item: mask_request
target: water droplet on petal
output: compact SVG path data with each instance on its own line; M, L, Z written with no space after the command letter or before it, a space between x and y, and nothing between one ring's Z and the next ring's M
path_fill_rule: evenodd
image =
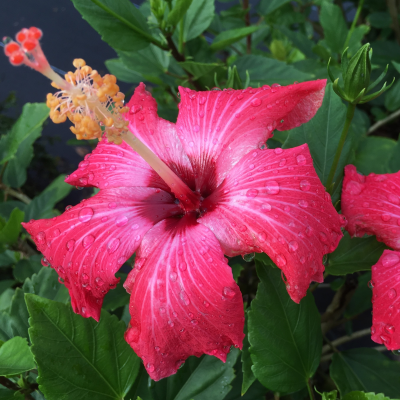
M256 98L251 101L251 105L254 107L256 107L260 106L262 102L261 100L262 99Z
M53 230L53 235L54 237L58 237L60 234L61 233L59 229L57 228Z
M265 241L267 238L267 236L265 232L261 232L258 234L258 238L260 242L265 242Z
M128 222L128 218L124 215L120 215L122 216L118 216L116 220L116 226L121 227L127 224Z
M385 213L381 215L381 219L385 222L389 221L391 219L391 215L386 213Z
M109 254L111 254L115 252L118 248L120 244L120 240L117 238L113 238L108 242L107 246L107 250Z
M267 194L269 194L274 195L279 193L280 189L278 182L274 181L267 181L265 185Z
M69 252L73 252L75 245L75 241L76 240L73 239L69 240L66 244L66 248L67 248Z
M300 189L303 191L309 191L311 186L310 182L306 180L302 180L300 183Z
M362 190L362 186L359 182L355 181L349 181L346 186L345 191L348 192L353 195L358 195L360 194Z
M235 296L235 292L232 288L228 287L224 287L223 291L223 295L229 298L233 298Z
M83 238L82 244L85 249L89 248L92 244L94 242L95 238L93 235L89 234Z
M80 222L87 222L91 220L94 214L94 212L92 208L90 207L86 207L84 208L83 208L79 211L78 218Z
M115 209L117 205L115 202L110 202L108 205L109 208L111 209Z
M396 264L399 263L400 260L398 255L393 253L388 253L390 254L387 254L383 257L381 262L384 267L391 267Z
M272 207L269 203L264 203L261 207L262 211L271 211Z
M388 196L388 200L394 204L398 205L399 203L400 205L400 201L399 196L393 194L389 194Z
M296 159L298 165L305 165L307 161L305 156L301 154L297 156Z
M177 279L177 273L175 272L171 272L169 276L171 281L175 282Z
M43 257L41 260L41 262L42 266L46 267L49 266L49 263L47 259L45 258L47 257Z
M276 260L276 264L278 267L282 267L286 265L287 262L285 257L283 255L279 254L278 253Z
M180 298L183 304L187 306L190 304L190 300L187 294L183 289L180 293Z
M46 234L42 231L43 232L39 232L35 237L36 241L40 244L44 244L42 243L46 242Z
M371 289L375 288L374 287L374 283L371 279L368 283L368 287Z
M198 320L194 319L192 321L191 319L191 323L194 325L197 325L198 324Z
M391 300L392 299L396 298L397 295L397 291L393 288L391 288L388 292L388 296Z
M290 241L288 245L289 251L292 253L296 252L299 246L297 241Z
M179 268L181 272L182 271L183 272L187 270L187 266L186 262L182 262L179 264Z
M95 280L95 281L98 286L102 286L104 283L104 282L100 277L96 277Z
M152 363L148 363L147 366L147 371L151 373L152 372L154 372L155 368L155 367Z
M298 203L300 207L305 208L307 208L309 204L308 205L308 201L304 200L300 200Z
M391 325L386 325L384 329L385 329L385 332L389 334L393 334L395 331L395 327Z
M259 191L256 189L250 189L246 192L246 196L250 198L254 198L258 195Z
M255 257L255 253L251 253L243 255L243 260L247 262L251 262L254 258Z

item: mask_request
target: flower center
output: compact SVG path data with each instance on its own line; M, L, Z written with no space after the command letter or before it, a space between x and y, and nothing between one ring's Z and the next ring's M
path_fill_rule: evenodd
M199 196L190 189L160 158L128 130L129 121L125 120L124 115L129 109L123 105L125 95L119 91L115 76L106 74L103 78L97 72L87 65L83 59L75 59L73 65L77 68L74 73L68 72L64 79L53 71L44 54L39 43L42 33L40 29L33 27L22 29L16 36L16 42L7 37L3 39L5 46L5 53L9 58L12 65L18 66L24 64L41 73L53 81L51 85L61 90L54 95L50 93L47 96L47 105L50 109L50 117L55 124L65 122L68 117L75 125L69 129L76 135L77 139L101 139L104 133L108 140L117 144L121 144L123 140L149 164L166 183L179 201L183 209L187 212L199 209Z

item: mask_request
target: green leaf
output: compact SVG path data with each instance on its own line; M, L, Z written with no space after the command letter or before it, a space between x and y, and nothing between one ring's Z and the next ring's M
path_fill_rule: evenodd
M260 55L247 55L236 59L235 64L237 67L239 75L243 82L246 81L246 70L250 75L250 85L254 87L266 84L270 85L274 83L279 83L283 85L288 84L293 84L294 81L305 81L313 78L313 75L296 70L295 68L283 62L273 59L264 57Z
M12 212L9 219L4 227L0 231L0 243L7 244L12 244L17 242L22 227L21 223L24 219L25 213L17 208L15 208Z
M358 390L368 392L383 393L387 396L396 398L400 392L400 363L391 360L379 352L373 349L363 348L359 349L354 349L334 354L330 370L331 377L338 388L342 397L351 391Z
M13 337L18 336L28 338L28 314L24 298L24 293L31 293L36 294L42 297L65 303L69 301L69 296L68 291L65 286L59 283L57 273L51 268L43 266L39 273L34 275L26 280L22 288L17 288L14 293L9 309L0 314L0 340L7 340Z
M340 241L338 246L334 252L328 256L328 264L326 267L326 272L332 275L342 275L351 274L358 271L363 271L370 270L372 265L376 264L379 258L382 254L383 250L387 248L382 242L378 242L374 236L362 238L351 238L347 231L344 236Z
M333 51L341 54L344 49L343 49L346 39L348 33L348 29L341 10L339 6L332 4L327 1L323 1L319 17L322 26L324 31L324 37L327 44L331 49Z
M393 86L387 93L385 97L385 107L390 111L394 111L400 108L400 80L396 81Z
M242 381L241 395L245 394L256 379L253 373L252 368L253 362L252 362L249 350L250 344L248 338L248 313L247 313L244 329L245 339L244 337L241 359L242 363L243 383Z
M200 35L208 28L212 21L214 17L214 13L215 9L214 0L197 0L192 2L185 16L184 20L183 41L187 42L195 38Z
M13 390L7 389L4 387L0 385L0 400L25 400L25 395L19 392L17 392Z
M327 392L323 393L322 396L322 400L337 400L337 390L333 390L335 391Z
M278 26L277 29L283 33L292 42L293 46L297 48L308 58L316 58L316 54L312 50L314 46L314 42L305 35L300 32L291 30L287 27L283 26Z
M37 138L41 136L42 126L49 114L49 109L46 104L36 103L31 111L37 113L36 119L40 122L37 128L29 131L29 135L24 138L19 144L17 151L14 158L10 159L4 172L3 181L7 186L18 188L22 186L26 181L27 177L27 173L26 171L33 157L33 144Z
M151 35L145 18L137 8L128 0L120 0L116 1L110 0L72 0L76 9L80 12L82 16L101 36L103 40L116 50L125 51L136 51L145 48L150 42L154 43L155 39Z
M328 84L325 90L325 94L322 105L319 109L314 117L308 122L300 126L289 131L289 136L281 148L292 148L307 143L309 147L316 171L323 184L325 184L327 180L333 161L344 124L346 113L346 108L339 97L335 94L332 88L332 84ZM349 137L345 144L334 179L334 181L340 179L343 174L343 168L348 162L350 156L351 146L351 141Z
M123 63L121 59L116 58L114 59L105 60L105 64L110 73L116 76L119 82L120 81L128 83L140 83L144 78L138 73L134 71L129 68Z
M31 349L38 367L39 374L38 381L40 389L48 400L59 400L61 392L65 400L80 398L113 399L121 399L126 395L137 376L140 360L124 339L125 324L106 312L102 310L100 322L84 318L73 313L71 307L30 294L27 294L26 301L30 316L30 323L29 334L33 345Z
M18 260L17 255L20 253L9 250L4 251L6 252L0 253L0 267L6 267L11 265L17 263Z
M13 375L17 375L22 373L36 368L31 351L30 350L26 339L21 337L15 337L7 341L0 347L0 376Z
M113 311L118 308L129 304L130 296L124 288L122 284L126 281L127 274L123 273L116 273L115 276L122 279L118 285L117 285L115 289L109 291L104 298L102 309Z
M344 316L346 318L351 318L367 310L371 309L372 303L372 290L368 287L368 283L371 279L371 274L372 273L368 272L358 277L358 285L345 311Z
M373 12L368 14L367 19L367 20L372 27L380 29L386 28L390 28L391 24L392 24L392 20L390 15L389 12Z
M238 73L236 65L232 67L234 68L229 67L228 72L228 78L225 85L226 88L241 89L243 89L243 83Z
M13 296L15 291L14 290L10 288L6 288L0 295L0 311L3 311L8 310L11 304ZM14 284L14 281L10 281L13 282Z
M367 393L358 391L354 391L349 393L342 398L342 400L391 400L383 394Z
M193 357L188 358L183 367L178 370L177 374L173 375L168 378L152 384L150 390L154 398L158 400L201 400L205 399L210 400L222 400L231 389L230 384L235 376L233 367L235 363L239 353L238 349L233 348L228 355L225 363L214 357L206 355L199 358Z
M31 136L35 137L38 133L40 134L41 128L43 123L48 116L49 110L45 104L41 103L28 103L24 105L21 115L13 126L11 130L7 135L3 135L0 140L0 165L7 161L11 160L16 154L21 143L22 143Z
M178 64L184 69L193 75L193 79L196 80L205 75L207 75L211 73L217 68L222 68L223 66L219 64L215 63L201 63L190 61L186 61L184 62L179 62Z
M26 208L25 218L25 222L27 222L34 218L35 219L50 218L55 215L53 211L56 204L61 200L67 196L73 187L64 182L65 175L60 175L48 186L47 186L43 192L34 198L31 201Z
M173 25L171 26L176 26L184 16L188 9L192 3L193 0L176 0L176 1L170 13L168 14L167 23Z
M11 213L14 209L15 208L19 208L20 210L25 212L26 206L26 204L20 201L10 200L7 201L2 203L0 203L0 218L9 219Z
M223 32L219 34L215 37L213 42L210 47L211 51L216 51L221 50L230 45L236 42L253 33L258 30L257 24L252 26L235 29L228 30Z
M18 261L13 270L13 274L16 280L20 282L25 282L26 279L31 277L35 273L39 273L42 267L41 262L40 264L41 255L35 255L28 259L22 259Z
M151 44L145 49L133 53L123 52L119 52L119 55L124 66L128 69L141 76L143 80L147 80L151 82L161 82L159 81L154 81L154 77L158 77L166 73L168 69L170 61L170 57L168 53Z
M395 172L391 167L390 163L393 158L396 145L396 141L388 138L375 136L368 136L359 143L356 153L354 164L357 168L358 171L365 175L367 175L372 172L380 174Z
M315 305L313 295L309 293L299 304L294 303L289 297L279 269L268 267L256 262L257 273L260 280L256 297L251 304L248 325L251 358L254 364L252 370L257 379L265 386L274 391L285 392L297 391L305 386L308 379L313 375L319 364L322 346L322 338L319 313Z
M263 15L267 15L273 12L283 5L290 2L290 0L261 0L260 5L259 3L258 9L259 13Z

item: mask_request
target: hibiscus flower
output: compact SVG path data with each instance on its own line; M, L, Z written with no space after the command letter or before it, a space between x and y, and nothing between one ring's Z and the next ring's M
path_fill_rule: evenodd
M289 294L296 303L305 295L311 281L323 281L323 255L334 251L342 235L343 218L338 215L316 173L307 145L289 149L264 149L274 129L284 130L296 127L312 118L322 103L326 81L320 80L282 87L277 84L256 89L195 92L188 88L179 88L181 99L177 124L158 118L156 102L142 83L137 87L131 101L124 107L113 77L100 78L81 60L76 60L77 72L66 77L70 83L56 81L60 94L48 97L52 118L60 123L68 117L76 124L72 131L79 137L99 137L99 129L86 118L98 118L107 132L96 148L65 181L71 185L100 188L99 193L52 219L32 221L24 225L41 251L69 290L72 306L76 313L99 320L103 298L118 282L114 275L132 254L136 253L135 264L124 285L131 296L129 310L132 317L124 338L142 359L151 378L155 380L174 374L189 355L213 354L224 362L231 346L242 347L244 316L242 296L225 257L265 251L283 272ZM103 116L110 109L111 99L117 103L117 115ZM14 45L10 57L19 49Z
M379 260L372 268L372 279L370 285L373 291L373 324L371 330L371 339L377 343L383 344L390 350L400 349L400 295L400 281L399 277L400 261L400 172L389 174L371 174L367 176L357 173L356 167L348 164L345 168L342 196L342 211L348 220L347 229L351 236L361 237L365 235L376 235L377 240L383 242L388 246L397 251L385 250Z

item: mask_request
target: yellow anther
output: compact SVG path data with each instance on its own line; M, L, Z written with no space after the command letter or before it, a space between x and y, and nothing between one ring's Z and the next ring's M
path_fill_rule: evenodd
M111 118L106 118L104 121L105 126L110 127L114 124L114 122L113 118L109 117Z
M70 70L66 75L65 73L65 79L66 81L75 85L76 81L76 76L75 78L74 72L73 74Z
M73 62L73 66L76 68L80 68L85 66L86 64L85 60L81 59L74 59Z
M51 86L52 86L57 89L61 89L60 88L55 82L51 82Z

